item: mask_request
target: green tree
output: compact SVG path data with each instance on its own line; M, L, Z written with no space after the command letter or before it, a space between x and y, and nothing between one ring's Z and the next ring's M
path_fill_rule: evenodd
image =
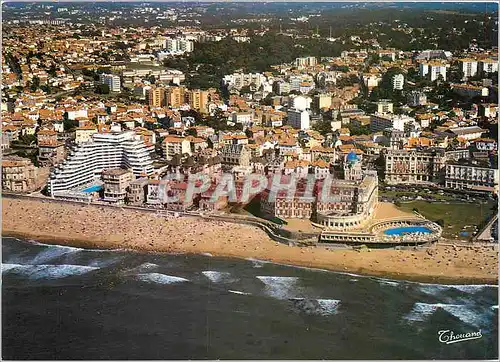
M110 88L108 84L100 83L96 85L95 89L95 93L102 94L109 94L110 92Z
M34 76L31 83L30 88L33 92L37 90L40 86L40 80L38 76Z
M332 133L331 121L326 119L323 119L313 124L312 129L318 132L324 136L325 136L329 133Z

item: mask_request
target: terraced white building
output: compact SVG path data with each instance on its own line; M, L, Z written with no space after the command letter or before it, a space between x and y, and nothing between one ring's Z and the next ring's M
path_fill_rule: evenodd
M57 193L73 190L79 187L90 184L100 178L103 169L124 168L129 169L133 172L134 176L139 177L153 174L153 168L152 161L150 154L152 146L148 147L133 131L127 131L125 132L97 133L93 135L91 141L76 146L69 154L65 161L52 171L48 184L49 191L53 197Z

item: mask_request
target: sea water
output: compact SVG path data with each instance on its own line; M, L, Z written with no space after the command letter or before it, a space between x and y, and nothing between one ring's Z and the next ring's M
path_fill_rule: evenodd
M242 260L196 255L176 255L112 251L101 251L52 246L9 238L3 238L2 352L5 359L385 359L498 359L498 288L486 285L444 285L409 282L293 267L254 260ZM481 331L481 338L450 344L439 342L438 331L450 330L457 334Z

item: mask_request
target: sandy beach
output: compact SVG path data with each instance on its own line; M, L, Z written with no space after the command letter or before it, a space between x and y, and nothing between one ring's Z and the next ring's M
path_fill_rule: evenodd
M469 284L498 284L498 252L493 246L472 248L465 245L450 246L436 245L426 249L413 250L329 250L319 247L293 247L278 243L270 239L265 232L255 227L225 222L209 221L193 217L166 218L150 213L127 209L114 209L91 205L50 203L36 200L2 198L2 235L36 240L42 242L93 248L118 248L153 252L182 253L208 253L215 256L262 259L278 263L326 269L336 271L429 282Z

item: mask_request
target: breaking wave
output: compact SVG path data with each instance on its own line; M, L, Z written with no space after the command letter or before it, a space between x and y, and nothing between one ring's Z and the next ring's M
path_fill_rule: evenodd
M257 276L257 278L265 284L265 292L270 296L274 297L278 299L286 299L293 298L295 295L297 281L300 280L296 277L290 277L268 276Z
M492 285L452 285L454 286L449 286L451 287L459 290L466 293L475 293L483 290L489 287L496 287Z
M465 323L479 328L482 321L481 314L474 310L469 306L465 305L449 304L444 304L440 303L432 304L417 302L411 311L403 318L411 322L423 322L427 320L440 308Z
M100 268L95 267L76 265L60 264L62 265L34 265L12 264L2 264L2 272L13 273L22 275L34 280L43 279L56 279L63 278L75 275L81 275L98 269Z
M247 258L246 260L251 261L253 265L254 268L261 268L265 265L263 264L269 264L270 262L263 260L251 258Z
M251 295L251 293L244 292L233 290L229 290L227 291L234 294L243 295Z
M231 273L227 272L211 271L202 271L202 274L206 277L212 282L215 283L230 282L235 281L235 279L231 277Z
M402 283L393 280L380 278L376 278L377 282L382 285L388 285L393 286L395 287L400 285Z
M481 285L454 285L436 284L416 283L420 291L428 295L437 296L445 292L450 291L457 290L463 293L474 294L479 292L488 288L499 288L495 285L479 284Z
M101 268L107 267L116 263L123 259L124 258L120 256L118 257L99 259L92 260L92 261L88 263L89 266Z
M73 254L82 251L83 249L71 247L54 245L56 246L48 245L44 250L40 251L37 255L33 257L29 256L17 256L11 257L9 261L14 264L19 263L19 264L36 265L46 264L46 263L64 255Z
M146 262L138 266L137 269L143 270L147 270L155 268L159 267L158 266L158 264Z
M173 284L185 282L188 282L189 280L184 278L157 273L141 273L136 275L137 279L141 280L140 281L156 283L161 284Z

